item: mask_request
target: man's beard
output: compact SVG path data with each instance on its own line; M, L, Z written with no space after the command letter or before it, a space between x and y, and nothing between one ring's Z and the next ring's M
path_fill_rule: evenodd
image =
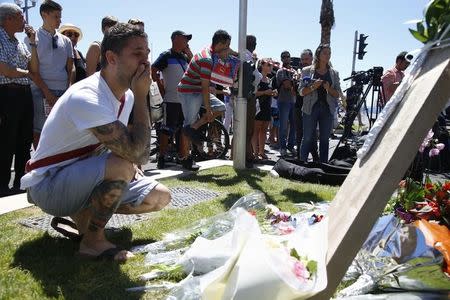
M118 80L119 81L121 85L128 86L126 87L131 88L131 84L132 80L134 74L130 76L128 76L125 72L121 71L122 72L118 72L117 76ZM120 65L119 68L120 70Z

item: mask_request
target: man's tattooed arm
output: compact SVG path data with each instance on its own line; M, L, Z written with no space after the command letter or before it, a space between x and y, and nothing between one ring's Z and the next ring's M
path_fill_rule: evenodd
M142 165L147 163L150 155L150 129L148 124L138 123L135 122L131 130L130 130L121 122L117 121L104 125L93 128L91 130L98 140L115 154L131 162Z

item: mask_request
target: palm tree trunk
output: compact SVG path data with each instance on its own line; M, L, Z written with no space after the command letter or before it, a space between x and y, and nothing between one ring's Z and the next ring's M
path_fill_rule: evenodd
M320 16L321 32L321 44L330 44L331 38L331 30L334 25L335 20L334 17L333 0L322 0L321 12Z

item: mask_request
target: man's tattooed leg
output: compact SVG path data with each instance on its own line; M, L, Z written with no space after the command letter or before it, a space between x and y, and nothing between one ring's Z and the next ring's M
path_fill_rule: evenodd
M94 232L104 228L109 220L120 205L120 200L123 193L128 184L126 181L120 180L105 180L95 187L92 193L90 201L91 201L91 207L92 215L90 220L88 226L89 231Z

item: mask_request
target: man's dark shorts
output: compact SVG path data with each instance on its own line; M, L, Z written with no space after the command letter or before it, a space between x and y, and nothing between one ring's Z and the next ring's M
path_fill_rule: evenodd
M183 114L182 107L181 103L164 102L164 115L163 126L164 132L170 135L171 134L175 133L178 129L182 127L184 120Z

